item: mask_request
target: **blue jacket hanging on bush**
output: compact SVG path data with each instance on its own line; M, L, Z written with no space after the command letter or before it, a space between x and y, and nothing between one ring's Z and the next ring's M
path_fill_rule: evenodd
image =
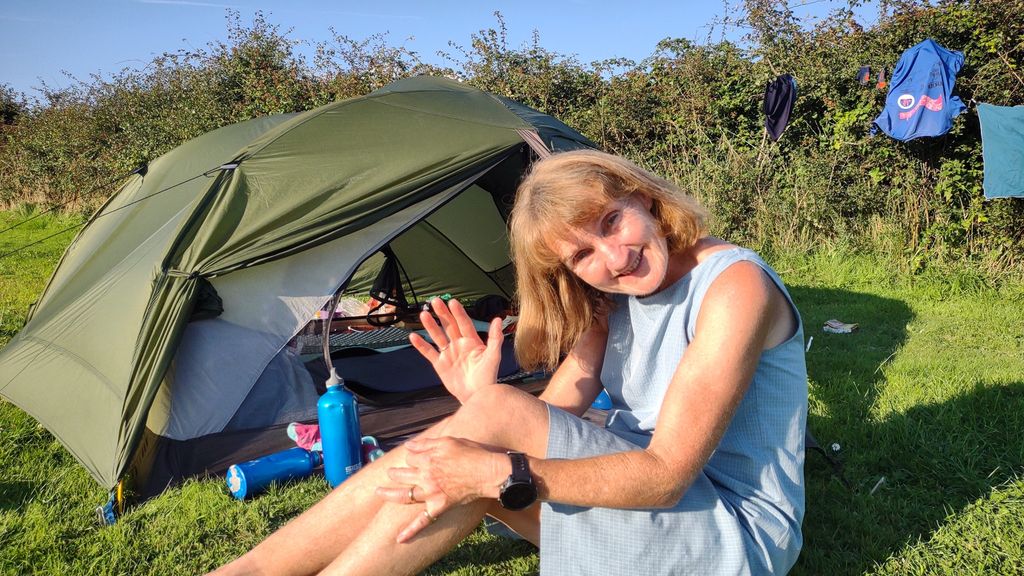
M962 52L946 50L930 38L904 51L893 72L884 110L874 122L872 133L880 129L893 138L902 141L925 136L937 136L947 133L954 119L965 107L959 97L952 95L956 75L963 65L964 57Z

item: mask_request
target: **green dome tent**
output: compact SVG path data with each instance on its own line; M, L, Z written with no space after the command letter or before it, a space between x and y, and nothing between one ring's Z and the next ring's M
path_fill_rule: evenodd
M446 293L470 301L492 293L512 298L512 271L508 256L505 219L520 175L533 158L555 151L595 145L554 118L449 79L418 77L398 81L369 95L331 104L303 113L258 118L209 132L150 162L147 170L131 177L92 218L65 253L20 333L0 353L0 394L32 415L58 438L101 485L112 488L127 475L142 493L154 493L175 479L201 472L215 472L249 456L269 429L284 441L283 424L315 417L316 394L309 377L288 356L288 344L337 292L366 290L386 244L394 251L417 295Z

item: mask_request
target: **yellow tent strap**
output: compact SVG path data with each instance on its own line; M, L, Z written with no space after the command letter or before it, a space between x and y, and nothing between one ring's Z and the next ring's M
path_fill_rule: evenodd
M119 518L123 514L124 506L123 483L124 483L123 479L117 483L116 488L116 493L115 500L117 508L117 514Z

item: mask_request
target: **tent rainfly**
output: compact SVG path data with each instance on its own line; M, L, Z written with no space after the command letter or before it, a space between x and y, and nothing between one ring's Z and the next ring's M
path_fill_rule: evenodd
M316 388L295 349L288 345L336 293L367 288L383 246L391 246L417 295L449 293L468 302L492 293L511 298L513 273L508 253L506 219L519 178L532 159L552 152L595 145L556 119L516 103L450 80L417 76L401 80L368 95L331 104L307 112L263 117L220 128L186 143L151 162L146 170L131 177L90 220L66 251L19 334L0 353L0 394L26 411L52 432L101 485L111 489L126 477L141 495L152 495L182 476L219 471L248 456L270 430L280 437L287 422L315 419Z

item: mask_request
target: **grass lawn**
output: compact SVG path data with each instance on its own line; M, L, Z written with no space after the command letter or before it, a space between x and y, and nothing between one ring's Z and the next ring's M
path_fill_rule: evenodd
M852 491L838 481L822 458L810 453L805 471L808 489L803 552L794 574L1024 574L1024 439L1024 286L1014 282L995 289L968 271L901 276L873 257L836 249L772 259L802 311L806 337L814 337L808 355L811 397L810 428L825 447L836 442ZM324 495L328 489L321 477L285 485L243 504L228 497L221 479L192 480L128 511L114 527L100 528L94 525L93 508L107 499L105 493L46 430L15 406L0 400L0 574L189 574L202 572L241 553ZM0 347L13 336L73 233L66 233L0 261ZM533 574L538 570L537 554L531 545L494 537L480 530L431 569L428 574ZM0 254L77 223L74 218L45 217L0 235ZM860 324L860 330L844 336L822 333L821 324L831 318ZM0 213L0 230L25 217L20 213Z

